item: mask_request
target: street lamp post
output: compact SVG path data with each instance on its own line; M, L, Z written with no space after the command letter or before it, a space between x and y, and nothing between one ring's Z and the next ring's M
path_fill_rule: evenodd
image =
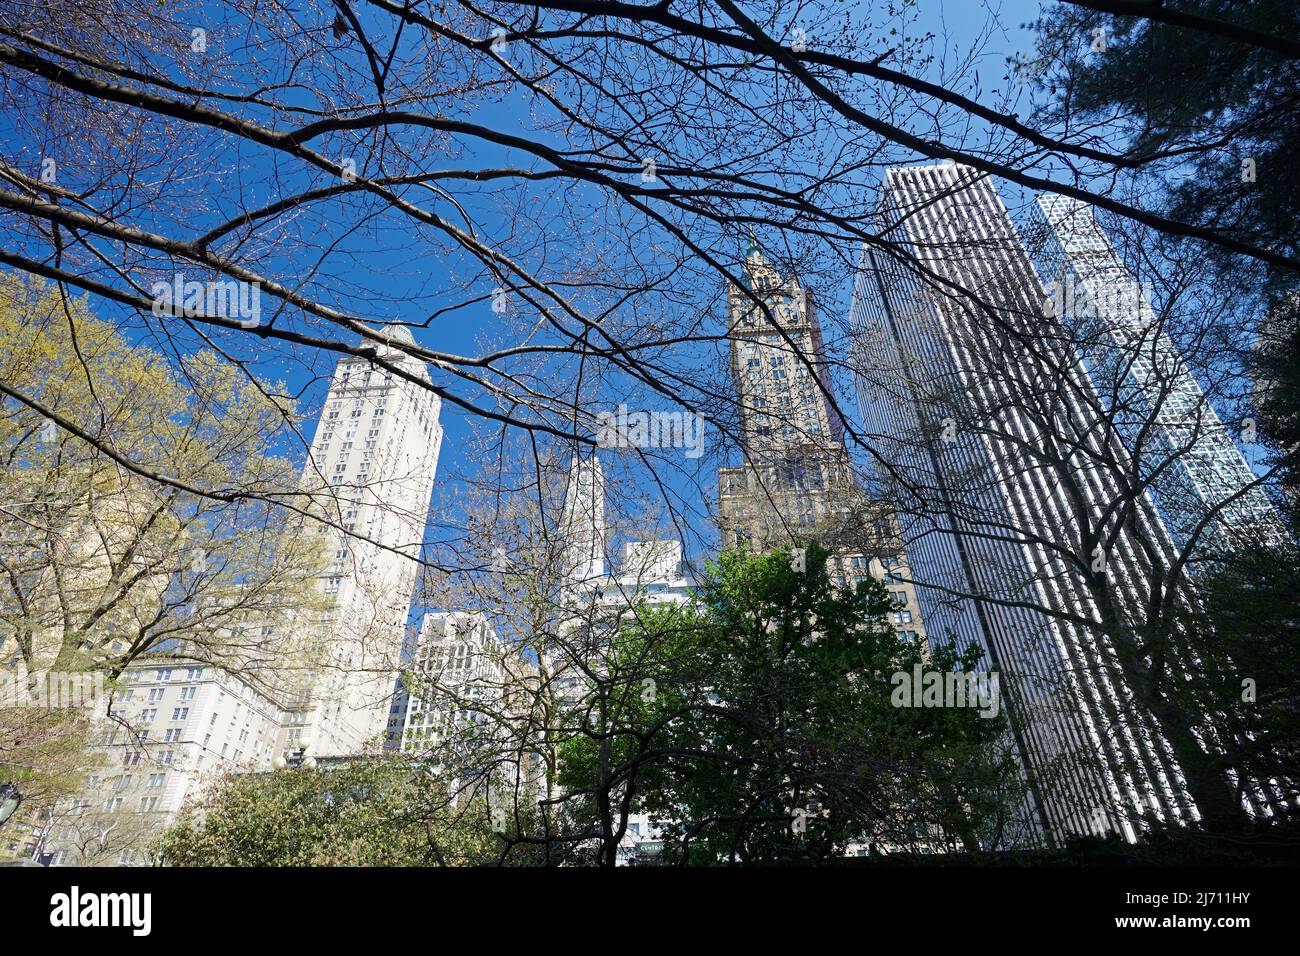
M12 783L6 783L0 787L0 826L4 825L14 814L22 803L23 797L16 785Z
M313 769L317 764L315 758L306 756L306 751L311 746L311 741L304 741L297 748L287 751L287 756L277 756L273 762L273 768L278 769L294 768L301 767L307 769Z

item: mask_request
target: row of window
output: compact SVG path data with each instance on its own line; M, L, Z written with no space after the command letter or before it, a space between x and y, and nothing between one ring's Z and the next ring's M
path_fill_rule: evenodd
M174 668L159 668L154 670L154 681L159 682L168 682L172 680ZM188 667L186 671L185 681L197 681L202 679L204 674L204 667ZM148 681L145 675L141 673L136 676L135 681L140 684Z
M150 773L145 784L148 788L153 789L162 787L165 781L166 773ZM133 779L133 775L129 774L124 774L116 779L114 783L114 789L119 791L129 789Z
M138 765L142 755L142 751L126 751L123 756L123 764L124 768L131 767ZM165 765L170 765L174 759L174 751L167 751L160 756L159 761Z
M158 797L142 797L140 800L140 811L147 812L155 810L158 802ZM122 809L124 799L120 797L106 799L104 806L105 810L111 812L116 812ZM125 854L130 851L124 851Z
M178 707L174 708L170 719L173 721L182 721L188 719L190 707ZM146 708L141 710L139 720L146 723L154 721L157 717L158 712L156 708Z

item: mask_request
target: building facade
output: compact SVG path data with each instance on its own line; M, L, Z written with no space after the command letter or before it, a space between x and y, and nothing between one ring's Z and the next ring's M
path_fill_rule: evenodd
M317 513L303 522L320 535L331 561L318 584L325 611L297 614L292 622L268 628L253 620L239 637L265 652L281 656L272 668L226 669L184 661L184 650L131 665L117 682L109 715L96 721L93 742L104 758L103 769L87 778L84 791L41 826L34 851L57 863L144 863L143 850L173 820L185 801L223 773L267 770L290 763L348 757L379 749L387 728L394 684L401 665L409 611L442 438L439 398L417 383L429 381L425 365L386 345L379 352L409 379L355 356L338 362L302 476L302 487L310 493ZM410 342L410 334L398 329L391 337Z
M1178 821L1196 816L1168 743L1137 707L1120 675L1111 638L1141 627L1152 567L1172 558L1174 544L1152 500L1124 483L1128 454L1116 436L1097 426L1100 399L1067 331L1044 307L1047 295L1002 201L986 177L957 165L888 170L885 178L878 243L865 245L855 283L853 312L858 396L870 441L889 466L880 483L899 505L900 525L918 598L930 630L952 634L962 646L976 645L1002 674L1003 696L1033 796L1024 823L1039 835L1118 832L1134 840L1137 814Z
M290 709L278 749L285 753L306 745L314 757L353 755L373 747L386 734L395 677L400 669L403 644L441 445L440 398L418 383L428 382L427 366L392 347L380 346L381 355L409 377L405 378L360 357L343 357L336 368L304 471L303 486L312 492L321 510L320 534L329 540L333 560L319 586L333 607L308 626L320 631L326 659L308 665L303 696ZM390 336L410 343L410 332L395 328Z
M1079 344L1091 377L1124 438L1127 449L1151 483L1153 497L1180 549L1188 548L1207 557L1252 541L1277 542L1285 536L1284 523L1165 330L1167 317L1154 310L1148 290L1127 269L1087 204L1070 197L1044 193L1035 200L1035 219L1027 231L1027 244L1048 289L1054 312Z
M843 438L843 423L831 400L832 386L819 323L811 297L794 278L783 280L751 239L744 266L745 286L728 289L729 331L732 372L740 408L740 443L747 459L741 467L719 469L719 523L724 547L749 547L759 551L802 545L814 540L831 549L830 572L842 587L871 577L886 582L895 605L891 621L905 639L923 642L927 639L921 611L912 588L893 507L886 501L866 495L857 484Z
M85 779L81 793L44 820L29 849L54 865L149 865L149 847L176 818L185 803L222 774L271 768L285 716L281 703L239 676L211 666L182 663L163 657L134 663L119 679L108 714L95 720L91 740L103 760Z
M520 671L512 659L518 656L499 638L484 615L461 612L427 613L422 620L409 673L400 749L408 753L437 753L451 739L467 742L477 724L487 726L500 716L509 695L509 687Z
M571 462L565 489L559 526L562 545L560 572L565 579L563 594L567 596L581 594L606 577L609 536L605 509L606 487L604 471L598 456L593 453L588 456L575 455Z

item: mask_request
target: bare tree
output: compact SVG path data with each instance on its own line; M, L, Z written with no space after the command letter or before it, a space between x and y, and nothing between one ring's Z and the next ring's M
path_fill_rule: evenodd
M602 412L626 403L705 415L719 460L735 443L739 413L724 359L730 336L725 290L752 297L762 319L781 330L773 311L745 285L740 250L753 229L784 272L822 290L829 361L814 378L845 423L845 444L905 512L983 515L987 475L961 474L956 497L909 475L909 450L888 448L840 402L873 367L857 349L842 288L866 250L982 324L981 372L1002 384L990 392L935 383L931 396L969 441L997 441L1013 460L1070 496L1058 537L1032 532L1041 516L989 532L1046 554L1033 573L1059 583L1076 604L1027 601L1080 636L1106 635L1118 660L1088 659L1099 673L1118 666L1136 689L1106 698L1105 713L1143 728L1180 723L1159 689L1186 661L1150 659L1170 637L1172 610L1195 602L1188 572L1223 544L1225 502L1187 520L1189 542L1171 551L1146 533L1157 525L1149 495L1180 493L1164 479L1204 429L1161 446L1152 427L1181 380L1175 370L1147 362L1145 405L1125 391L1130 371L1166 335L1203 380L1197 409L1233 401L1252 323L1197 278L1194 262L1152 262L1162 293L1154 323L1123 344L1095 323L1041 325L1041 289L1008 290L973 270L926 268L877 212L882 168L948 160L1015 191L1042 192L1085 202L1140 239L1136 251L1159 261L1170 238L1228 255L1257 271L1295 271L1292 253L1213 222L1170 216L1152 196L1146 175L1161 164L1212 152L1215 142L1123 149L1123 122L1079 127L1068 112L1019 118L1032 99L1025 77L1065 66L1089 38L1068 36L1016 64L991 85L982 43L1000 24L992 16L957 59L913 6L847 12L828 2L630 4L614 0L430 4L339 0L302 5L99 3L0 6L0 100L15 122L11 158L0 171L1 263L52 283L62 299L85 292L118 326L189 368L200 350L250 389L268 367L307 393L338 356L354 356L438 396L458 415L497 429L498 448L594 447ZM5 371L5 396L142 483L132 502L184 497L194 509L320 515L295 475L231 485L218 470L173 469L42 399L34 383ZM539 513L518 517L519 600L448 600L443 608L527 614L499 632L558 641L556 547L544 511L555 464L536 451L532 469L502 469L517 499L535 492ZM675 538L712 542L709 517L693 503L707 458L642 454L640 481L660 496ZM1082 4L1167 21L1293 58L1294 44L1241 26L1146 5ZM458 549L426 552L425 566L466 588L493 580L481 529ZM1150 573L1120 594L1091 561L1122 538ZM86 404L106 421L112 394L87 370ZM938 422L923 422L911 450L930 451ZM526 717L528 751L552 716ZM1105 371L1098 385L1083 382L1081 355ZM528 679L549 688L544 646ZM1007 432L1008 404L1034 427ZM466 323L485 327L473 346L463 344ZM284 418L295 444L308 444L294 421ZM398 359L427 364L427 382ZM951 600L989 599L966 589Z

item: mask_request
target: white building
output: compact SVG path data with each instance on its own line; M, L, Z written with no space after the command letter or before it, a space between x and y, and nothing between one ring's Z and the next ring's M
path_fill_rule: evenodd
M124 672L114 696L111 714L96 721L93 739L105 760L86 780L81 796L59 809L40 834L39 851L57 865L119 865L148 863L147 846L173 823L185 801L223 773L270 768L285 714L278 703L230 673L208 666L175 663L166 657L139 662Z
M481 613L439 612L426 614L420 624L412 661L402 681L404 701L393 748L415 757L445 777L453 801L468 795L485 798L507 816L545 795L544 763L536 745L537 668L521 657L517 648L500 639L488 619Z
M575 558L568 565L574 569L566 591L568 600L559 629L559 645L546 657L558 704L573 715L582 713L584 698L595 676L602 672L602 655L606 640L621 620L641 609L685 604L693 600L694 579L684 565L682 544L675 538L624 542L618 568L610 568L605 559L611 538L605 520L604 481L599 459L594 455L584 461L574 458L559 535ZM631 813L617 853L618 866L643 862L660 847L660 830L646 813ZM569 722L562 716L561 726Z
M279 747L285 753L307 742L314 757L358 754L376 745L386 732L394 681L401 665L401 654L443 434L439 420L440 398L417 383L429 381L426 365L392 347L380 347L380 354L410 379L356 357L345 357L338 362L302 481L322 502L325 523L319 530L333 540L333 564L321 582L322 591L335 602L317 626L326 630L327 659L315 665L309 677L310 690L293 711L298 723L286 723ZM390 329L390 338L411 343L409 331Z
M693 581L684 569L681 543L677 540L625 541L620 569L612 570L606 560L611 547L605 507L605 480L598 455L585 458L573 457L558 534L563 545L565 582L561 590L557 625L558 645L545 658L558 697L568 704L577 704L593 677L585 671L597 668L608 636L619 620L642 604L681 603L688 600Z
M417 383L428 381L426 365L385 345L379 352L414 382L361 358L347 357L338 362L303 475L303 487L313 492L322 517L318 530L330 543L332 563L318 585L333 606L314 620L298 622L325 656L321 659L281 661L281 670L256 673L247 680L215 667L173 663L164 658L136 664L124 672L113 710L123 721L104 720L97 743L108 757L105 769L89 778L83 795L61 810L42 835L41 852L54 854L54 862L139 863L139 851L171 823L186 799L222 771L268 770L287 759L349 756L378 748L384 734L401 655L442 437L439 398ZM398 328L389 337L410 343L410 333ZM283 692L258 689L284 683L295 688Z
M519 673L514 650L500 640L484 615L463 612L426 613L421 624L409 676L401 734L401 750L410 753L436 752L450 739L468 736L465 731L481 724L487 728L499 719L512 682Z
M578 593L594 582L602 580L606 574L606 559L609 542L605 511L606 487L604 473L598 456L593 453L587 458L575 455L571 463L565 494L561 519L564 571L570 586L566 594Z

